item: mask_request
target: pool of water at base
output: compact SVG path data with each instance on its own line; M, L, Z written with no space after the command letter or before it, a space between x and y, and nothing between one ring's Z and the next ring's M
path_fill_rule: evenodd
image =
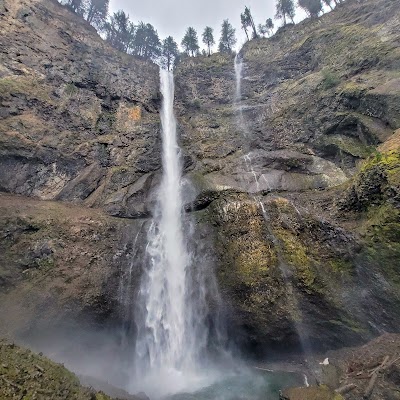
M204 387L194 392L184 392L172 395L165 398L167 400L278 400L280 391L289 387L304 386L304 376L298 373L275 371L267 371L255 369L251 369L240 373L229 374L216 381L209 386Z

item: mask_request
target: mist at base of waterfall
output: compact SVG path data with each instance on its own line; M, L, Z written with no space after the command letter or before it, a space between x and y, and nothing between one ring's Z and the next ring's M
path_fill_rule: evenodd
M287 387L300 386L304 385L304 377L298 373L278 371L265 371L243 367L231 369L216 369L212 368L195 371L184 371L171 370L159 371L152 376L152 374L147 375L147 381L140 384L143 392L152 400L162 399L165 400L278 400L280 391Z

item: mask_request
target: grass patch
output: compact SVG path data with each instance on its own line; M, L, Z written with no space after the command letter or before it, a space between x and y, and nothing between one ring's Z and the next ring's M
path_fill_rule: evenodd
M333 71L329 69L326 68L321 71L322 77L321 85L324 90L327 90L336 87L340 82L340 77Z

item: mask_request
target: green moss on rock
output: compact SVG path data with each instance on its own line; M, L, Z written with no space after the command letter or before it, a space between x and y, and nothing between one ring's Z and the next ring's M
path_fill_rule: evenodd
M1 361L0 368L0 399L19 399L23 400L40 399L45 400L49 399L56 400L66 399L87 400L110 400L111 398L103 393L98 392L81 386L78 378L71 372L66 369L63 365L57 364L42 355L37 355L30 351L19 347L13 344L0 341L0 357Z
M51 96L50 98L51 89L47 87L45 83L40 81L34 76L14 76L10 77L7 77L0 79L0 95L5 97L14 94L24 94L31 98L36 98L42 101L51 103Z

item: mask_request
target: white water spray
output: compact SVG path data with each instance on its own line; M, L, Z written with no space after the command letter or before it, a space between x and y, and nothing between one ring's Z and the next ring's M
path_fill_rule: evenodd
M241 57L240 58L239 53L235 56L234 62L235 74L236 81L235 102L240 104L241 98L241 85L243 66L243 61Z
M163 97L163 103L161 113L163 147L162 148L163 175L158 194L158 202L148 235L147 256L148 265L143 277L138 302L142 308L137 319L138 333L136 347L136 381L140 386L136 385L132 390L142 390L154 397L159 397L185 390L194 390L209 383L209 377L199 370L208 344L209 329L206 324L209 313L207 305L207 290L215 280L208 278L200 263L193 263L192 256L188 249L188 239L191 230L183 209L180 152L177 142L176 121L173 110L174 94L174 81L172 73L161 70L161 90Z

